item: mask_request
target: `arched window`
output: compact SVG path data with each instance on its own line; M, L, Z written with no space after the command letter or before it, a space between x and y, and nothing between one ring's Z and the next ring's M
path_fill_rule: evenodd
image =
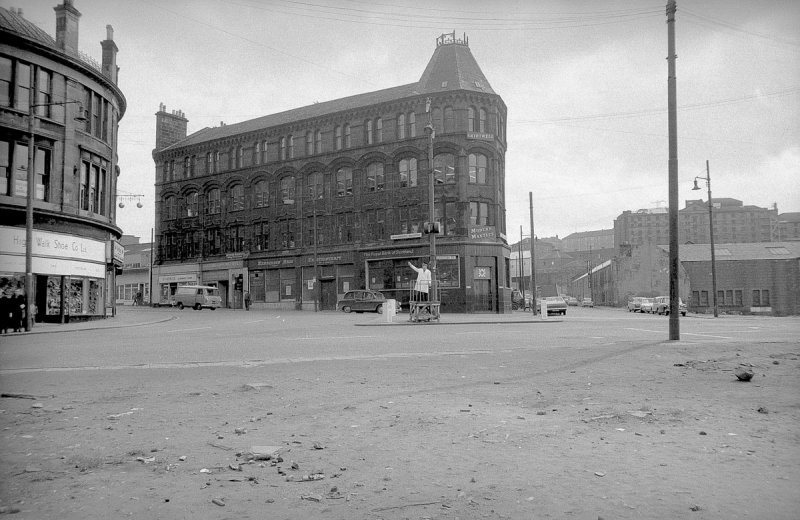
M176 218L176 196L169 196L165 198L164 208L165 218L168 220L172 220Z
M342 127L337 125L335 128L335 149L337 150L341 150L342 148Z
M206 157L206 164L205 173L207 174L214 173L213 166L213 156L212 152L207 152Z
M381 119L380 117L376 119L376 142L380 143L383 142L383 130L382 117Z
M315 172L313 173L309 173L306 178L307 192L307 197L310 199L322 199L324 195L323 178L323 174L320 172Z
M293 135L289 135L288 138L288 158L290 159L294 159L294 139Z
M244 189L242 184L238 184L233 186L232 186L229 192L229 204L228 211L238 211L243 210L245 206L244 201Z
M220 214L220 190L217 188L213 188L207 192L206 214Z
M369 120L365 122L366 132L366 144L370 145L374 143L373 122L372 120Z
M347 167L339 168L336 172L337 193L337 197L349 196L353 194L353 182L352 169Z
M315 150L317 154L319 154L323 153L322 144L322 132L319 130L316 131L315 142Z
M197 191L192 191L187 194L185 198L186 204L186 217L194 217L198 216L199 206L199 196Z
M281 179L280 184L280 193L283 204L294 204L295 194L295 178L292 176L286 176Z
M242 146L238 146L236 150L236 168L241 168L243 167L244 159L244 151Z
M454 111L452 107L449 106L444 108L444 132L455 132L455 120Z
M253 163L257 165L261 163L261 142L257 142L254 144Z
M480 108L479 111L479 122L478 131L481 132L486 132L486 111L484 108Z
M254 186L254 206L257 208L267 207L269 194L267 181L261 180L256 182Z
M468 160L469 162L469 183L486 184L487 157L482 154L469 154Z
M443 125L442 110L441 108L436 107L432 109L432 115L434 130L437 132L441 133L443 129Z
M454 183L455 181L455 159L453 155L454 154L444 153L434 157L434 170L435 184Z
M267 152L268 148L266 139L262 143L262 151L261 149L262 157L262 163L266 164L268 159Z
M281 137L280 142L280 159L282 160L286 160L286 139L285 137Z
M397 117L397 139L405 139L406 136L405 115L400 113Z
M468 109L467 120L467 130L470 131L475 131L475 108L470 106Z
M348 149L351 147L351 128L349 124L349 123L344 126L345 140L344 146Z
M313 155L314 149L313 132L309 130L306 134L306 155L309 156Z
M379 162L373 162L367 165L366 174L366 183L367 191L379 191L383 190L385 186L384 167L383 163Z
M413 138L416 137L416 126L415 113L411 111L408 115L408 125L409 129L408 132L409 137Z
M400 187L413 187L417 186L417 158L409 158L407 159L402 159L399 163L398 170L399 168L399 181Z

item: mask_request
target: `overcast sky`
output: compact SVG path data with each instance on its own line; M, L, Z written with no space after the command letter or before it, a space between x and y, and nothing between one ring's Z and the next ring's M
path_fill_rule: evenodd
M189 133L224 122L229 124L302 106L418 81L433 52L438 35L447 32L467 33L470 49L491 85L507 104L506 202L509 243L529 232L529 192L533 193L535 233L540 237L609 228L622 211L668 205L667 47L666 0L575 1L263 0L74 0L80 13L80 49L100 62L106 24L112 25L118 48L119 84L129 103L119 131L120 193L144 194L142 210L129 203L117 215L122 230L148 241L154 218L154 173L155 113L162 101L169 111L181 109L189 120ZM708 159L714 197L731 197L756 206L777 206L780 213L800 210L800 2L789 0L678 0L676 20L679 190L680 208L686 199L706 199L706 191L691 191L694 176L705 176ZM2 7L24 7L24 16L54 36L56 0L0 0Z

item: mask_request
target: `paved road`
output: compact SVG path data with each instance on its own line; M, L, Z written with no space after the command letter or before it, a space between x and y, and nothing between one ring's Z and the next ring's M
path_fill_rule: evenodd
M633 342L651 344L668 340L668 318L603 308L588 309L570 307L567 317L551 317L545 321L520 312L509 315L444 315L441 324L408 324L404 314L397 315L394 325L388 325L383 316L373 314L243 311L219 310L214 312L170 309L122 308L119 318L79 326L111 327L117 322L124 327L81 330L69 323L62 332L2 337L4 347L0 352L0 374L23 371L96 369L100 368L239 365L414 356L444 356L478 354L490 352L530 352L564 348L577 348L591 355L591 349L610 349ZM782 341L800 335L800 320L726 316L717 319L691 315L681 319L681 342L686 344L708 342ZM56 326L49 326L48 331L59 330Z
M20 518L102 520L109 518L330 518L598 518L735 518L770 511L769 518L794 518L800 502L795 491L800 481L800 451L797 447L800 318L690 317L681 320L682 341L668 342L668 318L616 310L570 308L565 318L533 319L528 315L443 315L441 324L387 324L381 315L340 313L205 311L123 308L117 318L91 324L39 327L36 333L0 337L0 392L40 397L37 409L29 399L3 398L0 413L0 507L17 506ZM281 445L288 459L277 466L248 464L240 473L229 466L243 461L235 454L254 445ZM764 375L753 385L732 384L732 367L751 362ZM318 468L325 471L325 481L300 483L285 479ZM764 403L772 410L766 415L755 410Z

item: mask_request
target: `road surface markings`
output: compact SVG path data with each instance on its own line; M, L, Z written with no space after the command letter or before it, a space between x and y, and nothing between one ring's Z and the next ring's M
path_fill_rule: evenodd
M364 336L333 336L311 337L285 338L282 338L288 341L296 341L319 340L330 340L334 339L338 340L343 339L372 339L378 336L366 335Z
M213 328L211 327L198 327L196 328L178 329L174 329L166 332L182 332L200 330L205 330Z
M625 330L637 331L655 333L662 333L665 331L657 330L644 329L636 328L626 328Z
M245 324L249 324L263 322L268 320L262 319L260 320L258 320L245 322Z
M723 336L718 336L709 334L701 333L693 333L685 332L682 334L687 335L706 337L724 339L733 339L733 337Z

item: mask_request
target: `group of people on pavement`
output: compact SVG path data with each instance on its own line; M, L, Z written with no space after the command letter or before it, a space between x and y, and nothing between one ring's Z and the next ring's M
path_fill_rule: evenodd
M0 334L4 334L8 332L20 332L25 330L26 308L26 299L23 287L8 278L3 278L0 281Z

